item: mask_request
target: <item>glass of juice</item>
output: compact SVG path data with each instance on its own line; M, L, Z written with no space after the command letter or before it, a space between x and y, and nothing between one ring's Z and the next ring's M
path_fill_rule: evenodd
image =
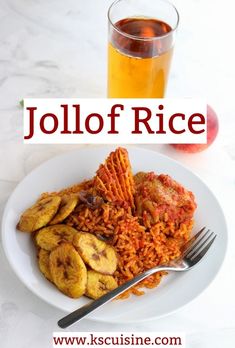
M162 98L165 94L175 39L176 30L179 22L179 15L174 5L165 0L116 0L111 6L108 12L109 28L108 60L108 97L113 98Z

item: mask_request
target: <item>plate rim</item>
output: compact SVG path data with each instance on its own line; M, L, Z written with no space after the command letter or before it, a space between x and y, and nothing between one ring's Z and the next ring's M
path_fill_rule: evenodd
M148 318L127 320L123 319L105 319L94 317L87 317L86 320L90 320L96 322L119 324L123 323L127 324L144 322L156 320L171 315L184 309L188 305L194 302L197 298L201 296L205 290L209 288L219 274L226 258L228 246L228 226L226 217L217 197L210 187L208 186L200 176L192 171L189 167L174 159L153 149L143 148L139 146L127 145L117 144L119 145L110 144L99 146L99 149L104 150L112 151L118 147L125 147L128 151L136 149L148 153L150 152L156 155L176 164L189 172L205 185L220 209L221 215L223 219L225 229L224 234L225 242L224 253L220 265L208 283L206 287L193 298L182 305L180 305L174 309L161 314L157 314ZM55 155L41 163L30 171L18 182L13 191L12 191L5 204L2 216L1 228L2 246L3 251L6 257L7 261L14 273L17 277L27 289L45 303L65 313L70 313L42 296L38 293L34 291L34 288L24 281L24 277L16 270L7 250L4 229L7 219L7 212L14 194L18 187L34 172L43 167L53 160L65 157L70 154L82 151L85 152L85 151L97 148L95 144L91 146L87 147L86 146L63 152L64 153Z

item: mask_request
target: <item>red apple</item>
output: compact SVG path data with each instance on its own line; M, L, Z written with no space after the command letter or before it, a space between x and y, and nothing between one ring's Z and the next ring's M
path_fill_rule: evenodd
M174 148L184 152L193 153L200 152L204 150L212 144L216 137L219 129L219 125L218 118L214 110L208 105L207 106L207 143L205 144L169 144Z

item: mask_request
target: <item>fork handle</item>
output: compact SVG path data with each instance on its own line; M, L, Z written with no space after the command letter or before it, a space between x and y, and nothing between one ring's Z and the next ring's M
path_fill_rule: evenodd
M58 326L61 328L66 328L78 321L79 321L89 314L113 299L144 279L150 275L157 272L165 270L172 270L171 267L155 267L155 268L147 271L137 276L118 287L104 295L98 299L90 302L64 317L58 321Z

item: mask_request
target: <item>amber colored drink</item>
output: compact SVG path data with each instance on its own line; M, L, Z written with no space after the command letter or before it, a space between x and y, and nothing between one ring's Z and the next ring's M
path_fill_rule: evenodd
M172 36L167 34L173 29L166 23L156 19L135 17L137 18L130 17L119 21L115 24L116 30L112 32L110 39L108 50L108 97L115 98L163 98L165 93L173 49Z

